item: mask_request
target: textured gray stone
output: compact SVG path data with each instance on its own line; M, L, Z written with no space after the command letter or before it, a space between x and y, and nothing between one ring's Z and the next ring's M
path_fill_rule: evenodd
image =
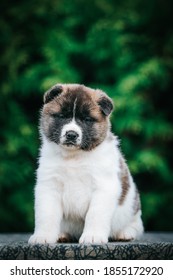
M22 260L26 259L31 260L35 259L50 260L69 260L76 259L80 260L85 259L91 260L92 259L108 260L129 259L151 259L149 260L156 259L154 260L163 259L173 259L173 233L145 233L140 240L136 241L126 242L110 242L104 245L81 245L77 243L61 244L35 245L29 245L27 242L30 234L0 234L0 259L13 260L17 259Z

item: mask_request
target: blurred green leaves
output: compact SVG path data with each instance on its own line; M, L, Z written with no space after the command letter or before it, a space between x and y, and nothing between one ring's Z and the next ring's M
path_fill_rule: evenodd
M40 144L38 132L39 111L42 105L42 97L44 92L55 83L81 83L104 90L114 99L115 110L111 118L113 131L119 136L122 152L124 153L135 180L141 192L144 222L146 230L173 230L173 225L169 222L173 217L173 178L172 173L173 155L172 151L173 137L173 116L172 112L173 104L173 19L172 14L173 2L169 0L164 3L160 0L143 1L137 0L98 0L81 0L69 1L65 0L25 1L18 0L17 2L9 1L1 1L0 5L1 11L0 25L1 35L0 49L1 53L0 65L1 73L0 86L1 90L0 99L0 123L1 127L0 142L0 231L27 231L33 229L33 190L35 182L35 171L37 166L38 150Z

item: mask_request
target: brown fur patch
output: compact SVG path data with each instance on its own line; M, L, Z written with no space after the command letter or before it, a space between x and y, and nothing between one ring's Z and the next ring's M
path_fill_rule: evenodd
M137 214L137 213L141 208L140 196L138 190L136 189L134 201L134 215Z
M111 100L105 93L100 90L95 90L90 88L83 85L73 84L65 84L61 86L63 90L61 94L56 97L50 102L43 107L43 113L48 114L55 112L59 112L61 108L61 107L66 100L73 99L73 96L81 98L83 104L87 104L90 108L91 115L97 119L99 121L105 121L105 119L100 110L98 103L101 98L104 97L111 101ZM47 91L46 94L44 95L47 95Z
M67 233L64 233L59 237L58 242L61 243L69 243L73 240L72 239L71 235Z
M128 192L130 186L129 177L129 173L127 165L125 162L124 158L121 156L119 161L120 169L119 179L120 179L122 187L122 191L121 195L119 199L119 205L122 205Z

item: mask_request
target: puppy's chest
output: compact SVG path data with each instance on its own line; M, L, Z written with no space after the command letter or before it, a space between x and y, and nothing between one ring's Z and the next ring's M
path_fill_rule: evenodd
M88 208L92 195L93 191L95 187L94 182L94 178L93 173L89 167L81 164L74 163L67 163L66 166L62 166L61 169L61 176L61 186L62 186L61 190L61 194L63 210L65 216L68 217L84 217Z

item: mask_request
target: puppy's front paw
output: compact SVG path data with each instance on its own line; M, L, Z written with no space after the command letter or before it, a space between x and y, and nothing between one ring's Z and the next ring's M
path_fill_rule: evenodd
M84 244L88 243L93 244L104 244L108 242L108 237L105 236L100 234L100 236L97 232L97 234L89 233L83 233L80 238L79 241L80 244Z
M39 244L52 243L56 243L57 241L57 236L53 236L44 234L34 234L29 238L28 243L31 244Z

